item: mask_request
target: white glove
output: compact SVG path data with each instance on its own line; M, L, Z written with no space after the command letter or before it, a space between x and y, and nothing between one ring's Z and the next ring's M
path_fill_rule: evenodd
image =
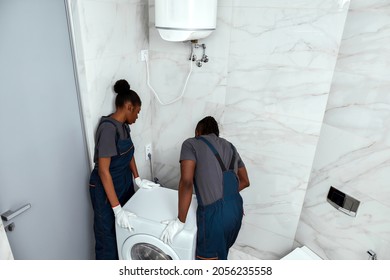
M183 230L185 223L182 223L177 217L175 220L163 221L161 222L168 225L167 226L164 230L162 234L161 239L164 243L168 244L172 244L172 242L174 238L179 232Z
M130 232L134 230L131 224L131 218L133 218L137 217L135 214L128 211L122 209L121 205L120 204L117 206L112 208L115 216L115 220L116 222L120 227L127 228Z
M139 188L149 189L154 187L158 187L161 185L156 183L155 183L151 181L144 179L140 179L142 178L138 177L134 180L136 184Z

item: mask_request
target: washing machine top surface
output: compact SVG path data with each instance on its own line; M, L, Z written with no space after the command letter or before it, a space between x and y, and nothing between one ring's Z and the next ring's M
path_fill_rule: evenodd
M156 222L160 222L166 220L176 219L178 214L178 192L179 191L162 187L156 187L149 189L139 189L124 206L123 208L131 212L135 213L137 217ZM196 225L196 216L194 211L189 211L187 216L186 227L191 227ZM195 210L197 206L197 202L194 194L192 200L190 207L191 209Z

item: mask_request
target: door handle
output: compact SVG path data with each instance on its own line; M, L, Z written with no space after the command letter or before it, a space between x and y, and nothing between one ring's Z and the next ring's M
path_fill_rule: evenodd
M12 219L26 211L30 208L31 208L31 204L27 204L14 211L9 210L1 214L1 216L2 220L7 221L8 221Z

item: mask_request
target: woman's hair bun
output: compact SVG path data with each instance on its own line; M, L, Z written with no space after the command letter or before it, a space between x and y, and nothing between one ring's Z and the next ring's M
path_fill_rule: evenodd
M116 82L114 86L114 91L118 94L125 93L129 91L130 90L130 86L128 82L126 80L122 79Z

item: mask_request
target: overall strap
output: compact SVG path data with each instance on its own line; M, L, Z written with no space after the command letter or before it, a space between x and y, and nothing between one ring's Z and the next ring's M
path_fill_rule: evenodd
M200 193L199 192L198 186L196 182L195 178L193 179L194 187L194 188L196 195L198 203L198 205L203 206L203 204Z
M218 152L212 144L206 139L201 136L196 138L202 141L207 144L207 146L211 149L218 161L223 172L227 171L226 170L226 168Z
M128 124L124 123L123 125L127 135L127 138L130 138L130 129Z

